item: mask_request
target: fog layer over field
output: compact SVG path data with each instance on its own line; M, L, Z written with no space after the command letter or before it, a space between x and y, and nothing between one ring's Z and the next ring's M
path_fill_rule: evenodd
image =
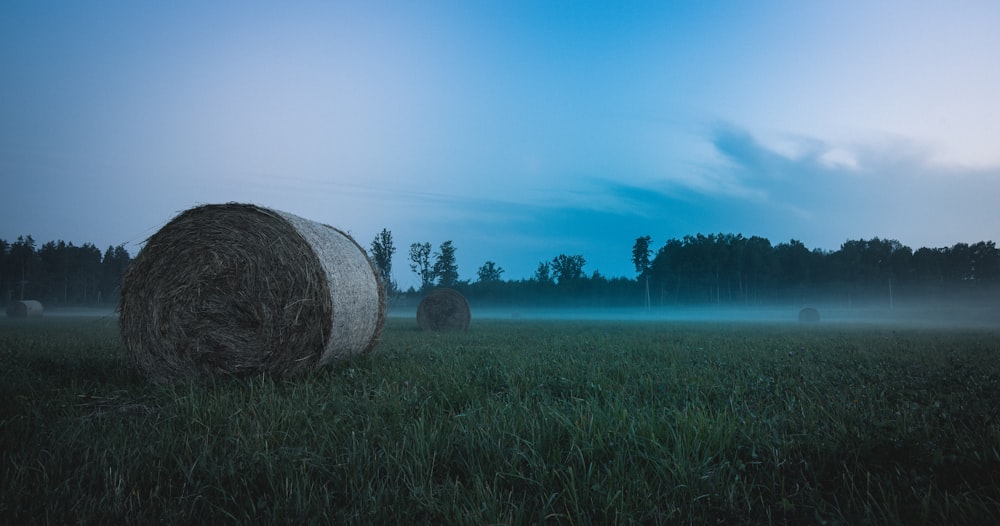
M813 304L798 306L735 307L731 306L673 306L646 308L609 308L501 307L495 306L479 307L471 305L473 326L478 319L629 321L700 322L759 323L778 323L809 324L798 320L799 311L806 306L819 310L821 324L902 324L932 327L1000 327L1000 305L994 303L938 302L932 303L910 304L892 307L873 305L849 307L838 305ZM113 307L71 307L45 308L44 317L114 317L118 314ZM416 306L391 305L387 313L391 318L416 318Z
M953 326L960 327L1000 327L1000 306L945 303L891 307L873 306L850 307L825 305L747 307L719 306L679 306L646 308L611 308L607 309L585 308L479 307L471 305L473 325L476 319L548 320L641 321L761 323L809 323L799 321L799 311L804 307L815 307L820 313L820 324L904 324L937 327ZM415 309L407 307L392 307L388 314L393 317L415 317Z
M116 309L112 307L57 307L44 306L43 317L108 317L117 315Z

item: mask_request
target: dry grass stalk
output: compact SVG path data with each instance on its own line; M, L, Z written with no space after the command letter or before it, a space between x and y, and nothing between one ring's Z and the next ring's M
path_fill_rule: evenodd
M6 310L6 315L9 317L38 317L43 316L44 309L42 303L36 300L18 300L10 303Z
M820 322L820 315L817 309L809 307L801 309L798 315L799 322Z
M265 372L280 375L296 375L313 371L326 364L366 353L374 349L385 318L384 292L377 273L363 249L343 231L283 212L247 204L204 205L182 212L151 237L123 276L120 306L120 329L132 363L154 381L206 374L250 374Z
M417 310L417 319L418 327L422 330L440 331L445 330L467 330L471 322L471 313L469 305L463 295L452 289L444 288L435 290L426 296L420 303Z

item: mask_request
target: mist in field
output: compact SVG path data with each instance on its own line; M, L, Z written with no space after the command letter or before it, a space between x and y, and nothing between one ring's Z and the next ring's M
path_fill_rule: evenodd
M47 308L44 313L44 317L108 317L117 315L116 309L112 307L61 307L57 308Z
M816 304L764 306L701 305L693 306L619 307L607 308L532 306L478 306L470 301L473 326L476 320L551 321L574 321L664 322L795 324L806 326L815 325L904 325L933 328L1000 327L1000 302L972 301L929 301L908 303L891 307L880 305L847 306L840 304ZM118 313L113 306L45 308L44 317L116 317ZM390 305L386 315L395 318L416 318L416 306L406 302ZM819 314L819 322L801 322L798 315L803 308L815 308Z
M808 325L850 324L863 325L908 325L940 328L949 327L1000 327L1000 304L973 304L950 302L927 302L892 307L871 305L855 306L812 304L797 306L771 306L749 307L727 306L675 306L644 308L531 307L470 306L474 325L476 319L537 321L560 320L642 322L764 323L768 324L781 323ZM407 305L390 308L388 315L392 317L415 317L415 310ZM808 306L819 311L820 320L816 322L799 321L799 312Z

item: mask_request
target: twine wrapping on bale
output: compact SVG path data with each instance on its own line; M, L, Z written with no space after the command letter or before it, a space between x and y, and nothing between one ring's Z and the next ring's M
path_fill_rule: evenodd
M385 300L380 278L366 253L346 232L287 213L247 204L232 203L221 205L205 205L184 211L149 238L122 278L119 326L132 363L154 381L206 374L249 374L267 372L278 375L302 375L329 363L367 353L374 348L384 323Z
M801 309L798 315L799 322L820 322L820 315L817 309L809 307Z
M453 289L445 288L435 290L426 296L419 304L417 310L417 324L420 329L436 331L447 330L468 330L471 320L471 314L468 302L464 296Z
M39 317L43 315L44 309L42 303L36 300L18 300L9 304L6 310L6 315L9 317Z

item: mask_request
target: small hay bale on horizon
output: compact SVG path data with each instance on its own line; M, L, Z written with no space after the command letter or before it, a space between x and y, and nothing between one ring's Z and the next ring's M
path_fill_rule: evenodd
M448 288L436 289L426 296L419 304L417 310L417 323L420 330L440 331L451 330L467 330L471 322L471 313L469 305L465 297L456 290Z
M44 310L42 303L36 300L18 300L10 303L6 309L6 315L9 317L21 318L32 317L39 317L43 316Z
M195 207L179 214L151 237L122 277L119 329L132 364L154 382L193 376L267 374L292 376L312 372L327 364L369 353L376 346L385 318L385 297L378 273L364 250L344 231L290 214L250 204L230 203Z
M806 307L799 311L798 318L800 322L820 322L820 315L818 310L810 307Z

